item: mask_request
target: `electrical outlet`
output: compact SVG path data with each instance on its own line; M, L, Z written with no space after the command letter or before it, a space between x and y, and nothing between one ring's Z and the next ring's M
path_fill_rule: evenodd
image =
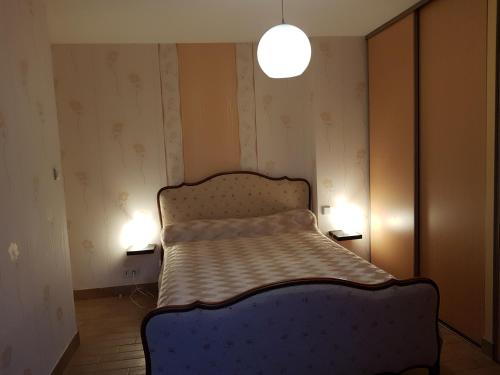
M139 269L124 269L123 272L123 278L126 279L137 279L138 276L140 271Z

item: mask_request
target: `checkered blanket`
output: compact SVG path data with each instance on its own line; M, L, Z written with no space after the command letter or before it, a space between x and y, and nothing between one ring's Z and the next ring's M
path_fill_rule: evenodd
M252 218L212 220L197 220L169 225L163 229L162 238L165 251L165 256L160 281L159 306L188 304L197 301L209 302L213 303L222 301L253 288L275 282L308 277L328 277L342 279L365 284L377 284L389 280L392 276L329 239L319 232L314 214L306 209L297 209L278 214Z

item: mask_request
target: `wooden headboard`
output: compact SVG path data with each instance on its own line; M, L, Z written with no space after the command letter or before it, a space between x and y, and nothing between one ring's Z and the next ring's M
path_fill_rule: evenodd
M304 179L283 177L279 178L273 178L254 172L246 172L241 171L216 174L194 183L185 183L175 186L167 186L159 190L157 198L160 220L162 227L169 224L198 219L209 219L240 218L267 215L299 208L311 208L311 190L308 181Z

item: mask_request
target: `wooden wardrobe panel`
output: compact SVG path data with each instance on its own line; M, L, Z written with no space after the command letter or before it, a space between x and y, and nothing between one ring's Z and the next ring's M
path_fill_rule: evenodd
M184 162L184 169L185 181L192 182L222 171L238 170L240 165L240 150L237 102L237 84L235 44L178 44L178 59Z
M370 159L371 239L371 259L374 264L400 278L412 278L414 271L414 208L415 193L414 182L415 76L415 53L414 49L415 15L411 14L368 40L369 82Z
M441 293L441 319L477 342L481 341L483 332L484 286L484 221L485 199L486 71L486 39L487 0L441 0L432 2L420 11L420 127L421 231L421 274L431 278L438 283Z

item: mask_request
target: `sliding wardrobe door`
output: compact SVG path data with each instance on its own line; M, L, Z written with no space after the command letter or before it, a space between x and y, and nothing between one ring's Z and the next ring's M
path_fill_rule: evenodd
M415 180L414 176L415 152L415 15L411 14L368 39L369 83L370 158L371 238L371 259L374 264L400 278L412 277L414 273L414 244Z
M485 172L486 159L486 60L487 0L440 0L432 2L420 10L420 116L421 246L421 273L437 282L441 292L440 318L479 344L483 335L484 300Z

